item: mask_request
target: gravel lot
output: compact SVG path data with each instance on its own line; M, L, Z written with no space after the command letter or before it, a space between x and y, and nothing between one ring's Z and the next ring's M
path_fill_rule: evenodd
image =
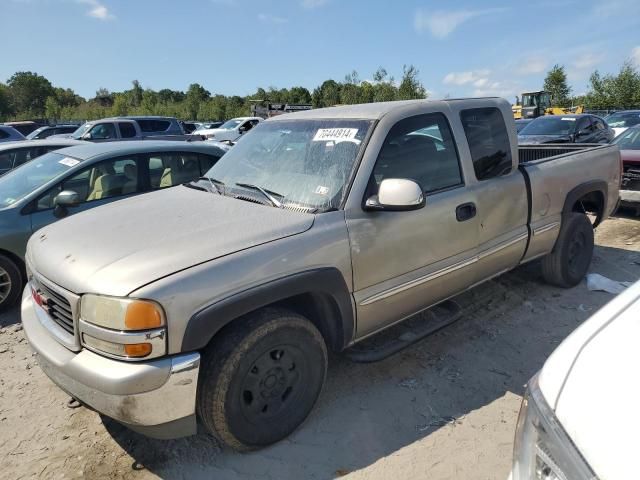
M0 477L9 479L30 478L146 478L224 479L231 478L323 479L339 477L354 479L505 479L510 467L514 427L525 383L542 365L549 353L576 327L613 296L602 292L588 292L585 283L567 291L542 284L538 264L533 262L457 298L466 310L462 320L392 357L375 364L355 364L340 356L331 359L327 385L310 419L291 438L263 451L242 455L221 449L207 434L168 442L146 439L85 408L66 408L67 397L43 375L24 337L17 310L0 316L0 451ZM604 223L597 231L595 255L591 270L617 280L634 281L640 277L640 221L616 217Z

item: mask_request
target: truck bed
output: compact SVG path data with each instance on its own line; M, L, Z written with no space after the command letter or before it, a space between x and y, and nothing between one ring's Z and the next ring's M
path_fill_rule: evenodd
M557 157L574 154L585 150L607 148L611 145L603 144L544 144L542 145L522 145L518 147L519 164L539 163L543 161L553 160Z

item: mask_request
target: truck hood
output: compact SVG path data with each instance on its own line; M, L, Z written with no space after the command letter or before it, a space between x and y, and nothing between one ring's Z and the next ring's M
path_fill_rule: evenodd
M573 141L569 135L518 135L518 143L521 145L541 144L552 143L570 143Z
M620 153L622 159L625 165L629 165L640 166L640 150L634 150L628 149L626 150L621 150Z
M304 232L312 226L315 217L310 214L280 209L180 186L134 197L80 213L45 227L34 234L28 244L27 258L33 269L53 282L75 293L93 292L108 295L125 296L141 286L190 267L255 246Z
M640 282L637 282L594 315L566 339L547 360L540 375L540 387L545 398L569 436L599 478L621 479L628 478L630 472L637 471L637 433L640 428L640 412L636 406L640 393L640 385L637 380L640 375L640 349L636 346L640 334Z

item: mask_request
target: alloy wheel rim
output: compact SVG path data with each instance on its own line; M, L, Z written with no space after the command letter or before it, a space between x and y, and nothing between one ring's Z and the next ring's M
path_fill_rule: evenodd
M8 272L0 266L0 304L4 302L9 295L12 287L12 282Z

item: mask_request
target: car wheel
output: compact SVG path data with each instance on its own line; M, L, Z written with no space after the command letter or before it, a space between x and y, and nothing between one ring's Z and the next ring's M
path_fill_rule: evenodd
M558 286L568 288L577 285L587 273L593 255L594 241L593 227L588 217L581 213L571 213L564 216L558 238L552 252L542 259L542 270L544 279L549 283Z
M0 312L3 312L15 304L19 297L22 289L22 276L19 268L12 260L5 256L0 255Z
M241 451L253 450L277 442L292 433L306 418L312 409L321 391L325 379L327 367L327 351L325 343L318 329L306 318L296 313L283 309L267 308L236 320L219 337L214 339L204 352L199 382L197 406L200 419L211 433L229 447Z

